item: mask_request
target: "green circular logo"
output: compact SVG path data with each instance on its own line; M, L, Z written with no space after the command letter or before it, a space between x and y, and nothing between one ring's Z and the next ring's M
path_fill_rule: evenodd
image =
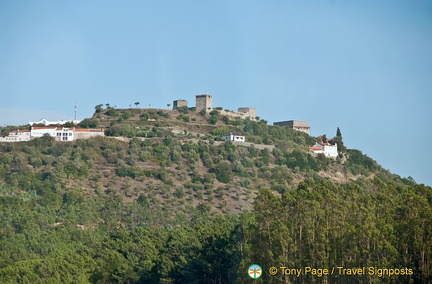
M261 277L262 275L262 269L259 265L255 264L252 264L248 269L248 275L253 279L257 279Z

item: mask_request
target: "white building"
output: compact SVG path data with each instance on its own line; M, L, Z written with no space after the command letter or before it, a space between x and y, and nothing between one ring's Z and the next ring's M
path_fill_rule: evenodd
M104 136L104 132L103 129L82 129L71 127L72 128L58 127L32 127L31 130L19 130L11 131L9 135L5 137L0 137L0 142L12 142L29 141L36 138L40 138L47 134L54 138L56 142L57 141L71 141L79 139L88 139L97 136Z
M317 142L314 146L310 147L310 151L315 155L322 153L323 154L327 157L329 157L334 158L338 156L337 148L337 144L333 145L332 145L328 143L321 142Z
M226 134L221 138L225 141L244 142L245 142L245 135L240 134L240 133L235 132L231 132L227 134Z
M46 126L51 125L64 125L64 124L69 122L70 123L77 124L81 122L80 120L65 120L49 121L45 119L40 120L42 121L34 122L30 122L28 123L32 126L34 124L42 124Z
M13 130L15 131L10 131L9 135L5 137L0 137L0 142L13 142L30 141L31 137L31 135L30 130Z
M53 136L56 141L73 141L74 135L74 128L54 127L32 127L31 132L31 137L32 139L36 138L40 138L46 134L49 134L52 138Z
M71 141L79 139L87 139L98 136L104 136L104 132L103 129L85 129L77 128L71 127L73 128L57 127L32 127L31 134L31 139L41 137L45 134L49 134L50 136L54 137L56 141Z

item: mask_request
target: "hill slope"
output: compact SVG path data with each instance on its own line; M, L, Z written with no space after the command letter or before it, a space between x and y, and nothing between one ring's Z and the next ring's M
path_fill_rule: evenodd
M334 160L308 155L308 148L318 139L284 127L268 126L263 119L259 122L221 117L216 111L206 115L183 109L179 111L140 109L119 110L111 108L97 112L91 119L83 121L82 126L104 127L108 136L68 143L55 142L48 137L22 143L0 144L1 251L0 278L5 283L50 280L65 283L77 281L84 283L140 282L186 283L195 281L218 283L247 282L244 272L251 263L259 263L266 271L271 266L314 267L329 267L339 265L354 267L370 266L413 269L411 275L382 278L375 275L365 275L354 280L362 282L395 280L399 282L426 281L432 276L430 267L432 240L430 233L432 214L432 198L431 189L383 170L377 163L357 150L343 149L340 157ZM276 146L272 150L215 141L229 130L241 131L249 142ZM265 273L266 282L285 280L307 282L320 280L309 275L301 279L280 275L273 277ZM344 283L353 279L341 275L329 281Z

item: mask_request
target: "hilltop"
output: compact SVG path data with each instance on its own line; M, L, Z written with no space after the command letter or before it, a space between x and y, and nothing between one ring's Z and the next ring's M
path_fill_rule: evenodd
M152 150L146 155L154 158L145 160L138 158L144 155L139 151L127 161L123 161L126 165L131 164L136 168L166 171L174 187L190 186L189 182L196 182L198 176L203 179L206 174L212 185L201 182L211 199L215 194L214 190L225 188L228 206L231 211L237 211L243 208L250 209L258 188L270 188L280 194L297 187L298 183L307 179L315 179L324 178L340 184L344 184L355 181L362 182L377 175L386 180L402 181L398 177L381 168L375 161L356 150L341 150L339 157L335 160L321 157L315 158L308 154L309 147L320 139L285 127L271 126L263 119L257 121L237 118L221 115L217 109L207 113L193 111L183 108L174 110L160 109L117 109L111 107L96 112L90 120L85 120L84 123L104 128L107 136L128 142L129 146L119 143L128 149L135 143L143 148L148 147ZM231 131L240 132L246 136L246 140L253 144L235 144L228 142L220 142L221 136ZM226 162L229 166L231 178L227 183L220 182L215 176L215 166L221 162ZM96 166L95 171L99 173L99 166L108 176L108 171L115 176L117 163L107 163ZM193 204L208 200L204 194L193 194ZM160 183L156 178L147 178L145 182ZM217 202L212 201L212 209L220 208ZM266 150L258 149L264 145L274 146ZM156 148L160 152L159 156L166 156L165 158L155 157ZM189 176L186 180L180 176ZM191 154L197 155L190 159Z
M63 171L64 175L55 178L67 191L72 189L89 197L104 194L114 194L126 204L147 198L162 206L174 216L179 208L188 217L197 205L204 204L214 213L236 213L252 209L252 204L260 190L267 188L279 195L294 189L303 181L325 179L341 185L353 182L363 185L374 177L403 184L410 184L408 180L402 179L379 166L376 162L359 151L341 147L337 159L328 159L322 156L314 157L309 154L309 147L321 139L286 127L267 125L267 121L236 118L220 114L220 108L207 112L197 112L184 107L172 110L131 108L127 109L118 109L109 106L105 109L98 105L92 118L83 120L79 127L103 128L107 137L85 141L81 140L70 143L60 143L33 141L2 146L11 153L5 153L4 160L13 159L14 152L18 152L23 161L18 168L26 167L26 174L53 176L51 172ZM247 143L221 142L221 136L233 130L245 135ZM5 172L16 172L15 162L5 168Z

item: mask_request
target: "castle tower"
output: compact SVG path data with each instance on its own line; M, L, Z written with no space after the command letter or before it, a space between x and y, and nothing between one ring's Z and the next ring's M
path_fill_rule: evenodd
M206 95L196 95L196 111L198 112L202 110L204 110L207 112L212 109L212 95L204 94Z
M188 107L188 102L185 100L177 100L173 101L173 109L175 109L181 107Z
M237 112L244 113L246 117L249 117L254 120L256 119L256 108L250 107L239 107Z

